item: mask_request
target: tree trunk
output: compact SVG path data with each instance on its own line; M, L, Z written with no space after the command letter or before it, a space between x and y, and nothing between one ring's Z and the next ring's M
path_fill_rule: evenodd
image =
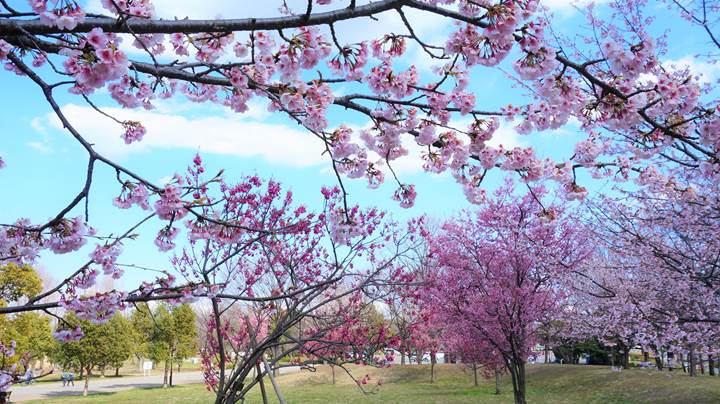
M173 367L171 362L170 361L169 370L170 368L169 381L169 386L172 387L173 387L173 371L174 367Z
M643 362L649 362L649 352L645 351L643 351Z
M715 376L715 363L713 355L708 355L709 374L711 376Z
M626 347L624 350L623 357L623 368L625 369L629 369L629 348Z
M478 380L477 365L475 364L473 364L474 383L475 388L476 387L479 386Z
M84 367L81 367L80 370L79 375L79 379L81 379L82 380L84 376Z
M548 359L549 353L549 347L547 341L546 342L544 348L544 363L547 364L549 363L549 357Z
M335 365L331 364L330 367L331 367L332 377L332 384L334 385L336 384L336 380Z
M85 374L85 380L83 390L83 396L87 396L88 395L89 385L89 381L91 370L90 368L87 368Z
M435 379L435 375L434 371L435 365L437 361L435 352L431 352L430 354L431 372L431 383L434 383Z
M115 370L115 376L118 377L119 375L119 367L116 367Z
M406 363L406 356L404 352L401 352L401 365L405 365Z
M256 367L255 368L256 372L256 376L258 380L260 386L262 399L263 399L263 404L268 404L268 399L267 394L264 383L261 369L259 363L256 363Z
M660 352L656 353L655 360L656 366L658 371L662 371L663 369L663 363L662 358Z
M275 379L273 374L275 369L274 368L272 372L267 362L267 361L263 356L263 362L267 373L277 397L280 404L287 404L281 391Z
M698 355L699 359L699 366L700 372L703 376L705 374L704 367L705 369L704 363L705 365L705 362L702 354Z
M682 353L678 355L678 360L680 363L682 367L684 373L687 373L687 368L685 364L685 358L683 354Z
M511 375L513 387L513 391L515 404L526 404L525 385L525 363L522 359L518 359L516 357L506 362L506 366Z
M495 372L495 393L496 395L500 395L501 394L500 387L500 371L496 369Z
M674 355L672 352L668 352L667 355L667 366L669 371L672 372L673 370L674 363L673 362Z
M162 388L167 388L168 386L168 361L166 360L164 365L163 384Z
M275 357L276 359L279 354L279 349L281 349L277 347L273 347L271 350L273 355L273 360ZM277 368L273 368L272 371L272 375L275 377L279 376L279 369ZM275 379L271 379L271 381L273 380ZM273 386L275 385L273 382Z
M689 373L691 377L695 377L696 376L697 368L697 360L695 352L695 345L696 344L693 343L689 344L689 354L688 352L689 358Z

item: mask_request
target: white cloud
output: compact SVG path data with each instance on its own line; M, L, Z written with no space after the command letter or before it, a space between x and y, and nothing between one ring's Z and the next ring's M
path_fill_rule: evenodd
M33 142L27 142L26 144L27 146L32 148L41 153L45 154L49 154L55 151L52 148L41 142L35 141L31 141Z
M164 176L157 180L155 183L161 185L159 186L164 186L169 184L173 181L174 177L172 176Z
M606 3L610 0L541 0L540 3L543 6L547 7L550 11L559 12L563 14L569 14L575 12L579 8L586 8L592 4L597 5Z
M42 121L43 120L38 117L36 117L31 120L30 124L33 129L40 134L45 138L48 136L47 130Z
M515 129L515 123L505 121L501 119L499 128L495 132L490 140L486 144L493 147L497 147L501 145L506 149L510 149L522 145L519 134Z
M119 119L140 121L147 128L147 133L141 142L126 145L121 138L123 130L118 124L99 114L90 107L71 104L62 107L65 113L76 129L95 145L97 151L109 157L116 158L130 154L147 152L153 149L166 149L181 148L197 150L201 152L232 155L244 158L259 157L271 163L291 167L305 167L323 164L326 160L321 154L323 150L322 144L307 131L280 124L255 122L238 115L189 116L185 112L181 115L161 107L157 111L129 110L117 108L104 108L106 112ZM48 114L45 120L57 129L62 129L62 125L54 115Z
M674 60L670 60L663 62L663 67L670 70L679 70L687 68L691 74L698 77L700 83L710 83L716 81L720 75L720 66L717 64L705 62L698 59L692 56L687 56Z

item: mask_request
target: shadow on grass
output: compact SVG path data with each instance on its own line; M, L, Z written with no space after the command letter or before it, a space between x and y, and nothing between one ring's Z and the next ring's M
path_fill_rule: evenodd
M82 397L82 391L54 391L50 392L44 393L45 396L52 398L75 397ZM105 392L92 390L88 390L88 397L92 396L94 397L111 396L116 394L116 392Z

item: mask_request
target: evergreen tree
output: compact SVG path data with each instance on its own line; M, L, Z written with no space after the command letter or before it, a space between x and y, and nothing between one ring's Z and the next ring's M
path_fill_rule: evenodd
M67 314L60 328L79 325L83 331L84 335L79 341L72 341L60 344L54 355L56 362L64 366L71 366L81 370L81 374L85 374L85 381L83 395L87 395L90 374L95 367L99 367L104 373L104 367L109 365L116 366L129 358L132 352L132 337L131 328L122 314L118 312L107 323L97 324L79 319L72 313Z

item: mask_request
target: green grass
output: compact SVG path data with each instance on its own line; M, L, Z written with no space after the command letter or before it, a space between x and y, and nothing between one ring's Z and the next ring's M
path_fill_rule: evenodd
M280 376L279 381L288 403L346 404L367 403L509 403L513 401L509 377L503 377L502 395L494 396L494 380L482 380L479 388L472 385L472 373L464 371L455 365L440 365L436 367L437 381L429 384L429 365L377 369L362 367L353 367L353 374L359 377L369 372L372 384L381 377L385 383L375 394L363 395L346 375L337 370L337 384L332 386L329 368L321 367L314 373L305 372ZM535 365L528 368L528 402L533 403L699 403L720 403L720 377L701 376L692 379L678 370L671 373L652 370L631 369L613 373L608 367L560 365ZM201 384L161 389L138 389L81 398L46 399L39 402L45 403L210 403L213 396ZM253 389L246 403L261 403L259 389ZM266 384L269 395L274 398L269 380Z

